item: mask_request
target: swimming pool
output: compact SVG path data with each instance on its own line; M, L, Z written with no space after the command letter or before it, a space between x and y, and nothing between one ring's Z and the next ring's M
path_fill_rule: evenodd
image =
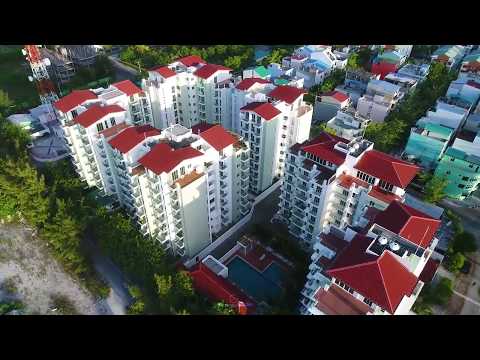
M268 302L270 300L282 295L283 291L281 286L282 280L285 274L278 264L273 263L262 273L260 273L254 268L240 257L236 256L232 261L227 264L228 270L228 279L237 285L246 293L256 300Z

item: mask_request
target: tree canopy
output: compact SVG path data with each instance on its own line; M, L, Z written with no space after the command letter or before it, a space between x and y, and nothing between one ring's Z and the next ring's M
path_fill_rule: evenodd
M424 199L423 200L429 203L437 203L445 197L446 195L444 191L448 183L448 179L437 177L439 176L433 176L430 180L426 182Z

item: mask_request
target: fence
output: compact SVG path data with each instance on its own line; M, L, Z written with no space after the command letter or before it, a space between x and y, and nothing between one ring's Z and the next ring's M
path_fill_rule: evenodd
M240 220L228 230L208 246L199 253L193 258L188 260L184 263L185 267L190 268L202 260L207 256L237 231L242 227L248 223L251 219L256 205L280 187L281 182L277 181L267 189L255 198L253 205L248 214Z

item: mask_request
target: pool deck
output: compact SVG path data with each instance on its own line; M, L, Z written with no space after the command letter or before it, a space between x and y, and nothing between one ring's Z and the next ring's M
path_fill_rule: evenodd
M254 243L253 247L245 253L243 249L239 249L224 261L224 265L228 267L228 263L233 260L237 255L246 261L260 273L262 273L274 262L278 264L286 273L290 272L291 270L290 266L284 262L284 261L268 250L262 245L256 241L252 239Z

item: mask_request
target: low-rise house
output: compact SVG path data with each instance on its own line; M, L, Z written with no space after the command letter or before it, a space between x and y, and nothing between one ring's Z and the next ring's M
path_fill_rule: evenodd
M334 90L329 92L323 93L318 96L316 100L321 102L324 103L331 104L339 108L339 109L343 109L349 106L350 104L350 99L348 95L339 91Z
M465 47L461 45L446 45L439 48L432 54L431 58L432 62L439 62L445 64L448 69L457 68L455 67L459 66L465 54Z
M447 97L457 97L466 101L474 105L476 104L480 97L480 79L476 81L470 79L462 78L451 82L446 94Z
M423 122L412 128L410 134L404 153L411 160L415 159L419 162L421 166L430 169L434 169L437 165L439 160L445 151L450 140L454 134L454 129L428 122Z
M468 74L476 75L480 75L480 50L471 53L463 58L462 61L460 69L460 74L458 75L462 76Z
M463 129L463 130L458 133L451 147L465 152L466 153L480 157L480 133Z
M366 94L359 99L357 103L357 111L362 116L376 122L383 122L385 118L388 114L401 99L404 94L400 91L401 87L382 80L372 80L368 83Z
M362 117L352 108L346 108L348 109L339 110L334 118L327 122L327 127L335 131L336 135L348 140L358 139L362 137L367 126L370 120Z

